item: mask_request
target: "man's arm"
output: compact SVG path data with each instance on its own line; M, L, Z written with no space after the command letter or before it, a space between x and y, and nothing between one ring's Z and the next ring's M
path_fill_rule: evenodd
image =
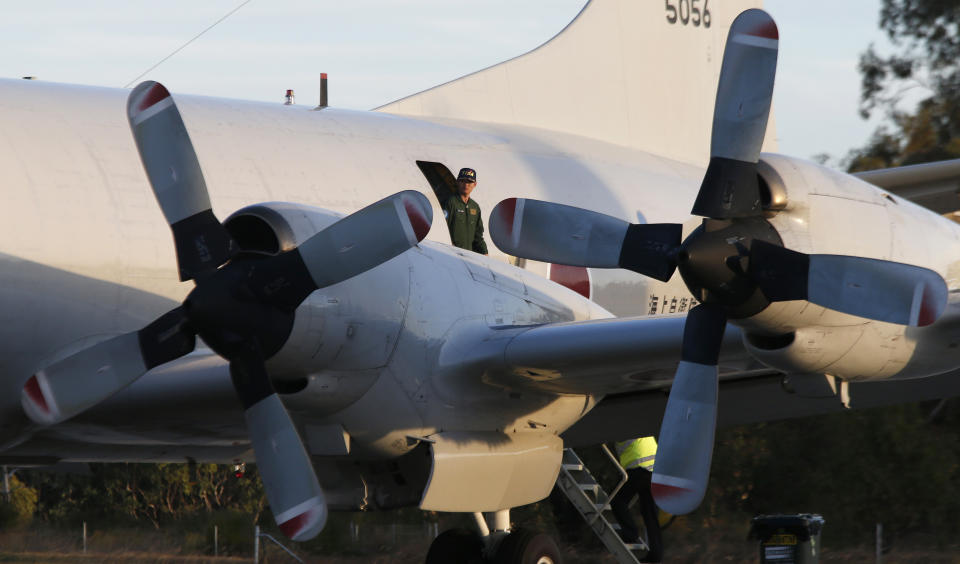
M485 255L489 254L483 237L484 230L481 210L480 210L478 205L478 210L477 225L472 246L473 251Z
M444 201L443 201L441 206L448 228L450 231L452 237L452 232L454 217L452 206L450 204L451 200L449 197Z

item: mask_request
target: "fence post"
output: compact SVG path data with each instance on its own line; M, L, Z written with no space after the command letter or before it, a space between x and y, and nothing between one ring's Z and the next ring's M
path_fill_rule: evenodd
M260 529L259 525L255 525L254 551L254 558L253 560L254 564L258 564L259 560L259 547Z
M87 552L87 523L83 520L82 527L82 550L85 555Z
M218 527L216 524L214 527L214 557L218 556Z
M882 548L883 544L882 537L882 523L876 523L875 558L876 564L882 564Z

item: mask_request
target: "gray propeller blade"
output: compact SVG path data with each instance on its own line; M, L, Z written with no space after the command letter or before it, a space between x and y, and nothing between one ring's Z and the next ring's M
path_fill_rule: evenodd
M246 343L243 351L235 355L230 364L231 378L245 409L245 417L258 468L276 523L288 538L297 541L309 540L318 534L324 527L328 513L324 493L317 479L310 460L293 423L279 397L274 391L265 370L263 357L255 343Z
M529 259L558 264L596 268L625 268L662 281L669 280L676 268L674 254L681 241L681 224L631 224L623 220L603 214L575 207L532 199L510 198L499 203L491 213L489 223L491 237L499 249L508 254Z
M302 258L316 287L323 288L353 277L391 259L418 244L429 232L432 222L432 212L430 201L421 193L411 190L407 190L387 197L345 217L304 241L296 250Z
M21 393L21 403L29 418L44 425L60 422L94 406L143 375L149 369L191 352L199 334L207 345L230 362L231 379L244 408L251 439L266 492L279 528L292 540L308 540L322 530L328 514L325 498L294 424L272 386L264 365L264 359L276 353L290 335L296 308L314 290L346 280L391 259L419 243L431 229L432 211L428 198L415 191L399 192L344 218L306 240L298 248L273 256L236 254L236 244L213 213L199 165L179 112L165 87L149 81L136 87L128 99L128 114L134 137L154 193L174 234L181 279L196 278L197 285L182 305L139 331L118 336L85 349L42 369L28 379Z
M772 98L778 51L778 31L775 22L766 12L756 9L743 11L733 22L727 38L715 105L711 145L711 158L691 214L722 219L759 215L762 211L756 167L765 134Z
M716 427L718 376L717 362L726 322L722 308L702 303L690 311L685 322L682 355L671 389L660 430L657 456L652 477L651 490L657 506L671 514L680 515L693 511L700 503L705 493L709 476Z
M151 368L188 354L195 348L195 335L186 325L182 308L176 308L139 331L125 334L103 341L56 362L35 373L27 380L21 393L21 404L25 412L34 422L44 425L55 424L70 418L110 397L140 377Z
M229 234L213 214L207 190L198 160L178 109L166 88L160 83L146 81L134 88L128 98L128 118L139 153L155 196L173 232L181 280L189 280L214 270L236 253L236 246Z
M940 275L926 268L889 261L842 255L805 254L755 239L751 245L748 273L759 285L765 296L772 301L806 300L829 309L880 321L912 326L925 326L934 323L946 309L948 290L946 283Z
M30 377L22 390L21 403L28 416L38 423L47 425L66 420L110 397L154 367L189 353L195 346L195 331L229 317L217 309L218 299L201 299L190 308L190 319L198 323L196 328L191 326L182 307L175 309L141 330L109 339L52 364ZM429 230L433 216L428 199L418 192L406 191L388 197L343 219L309 239L297 249L266 260L276 260L277 268L259 276L250 276L252 282L260 282L262 297L288 311L293 311L313 290L345 280L396 256L420 242ZM203 283L194 292L206 298L231 295L216 283ZM219 341L210 338L209 345Z

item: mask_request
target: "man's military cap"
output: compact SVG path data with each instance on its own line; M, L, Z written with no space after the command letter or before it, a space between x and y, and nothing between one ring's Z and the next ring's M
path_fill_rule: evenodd
M460 181L472 182L476 183L476 171L471 168L462 168L459 172L457 180Z

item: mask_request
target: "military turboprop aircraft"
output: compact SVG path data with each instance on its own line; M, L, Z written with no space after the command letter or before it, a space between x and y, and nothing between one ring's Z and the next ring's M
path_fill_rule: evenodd
M558 476L563 448L657 433L661 443L654 479L657 502L674 514L694 510L706 490L715 426L958 394L957 353L960 226L877 186L892 186L940 205L944 181L958 177L956 162L874 172L864 180L771 152L773 123L768 123L778 41L776 25L751 2L593 0L561 34L528 54L367 113L172 95L158 82L145 82L131 91L17 81L0 81L0 170L8 193L1 217L4 399L0 400L0 463L37 464L67 461L257 461L276 523L293 540L309 539L322 529L329 510L386 509L415 505L428 510L493 514L494 530L509 531L509 509L546 498ZM458 165L476 167L493 253L487 257L452 247L444 222L432 223ZM556 545L530 533L473 535L455 531L438 536L426 560L558 561ZM588 91L564 90L567 65L577 66Z

